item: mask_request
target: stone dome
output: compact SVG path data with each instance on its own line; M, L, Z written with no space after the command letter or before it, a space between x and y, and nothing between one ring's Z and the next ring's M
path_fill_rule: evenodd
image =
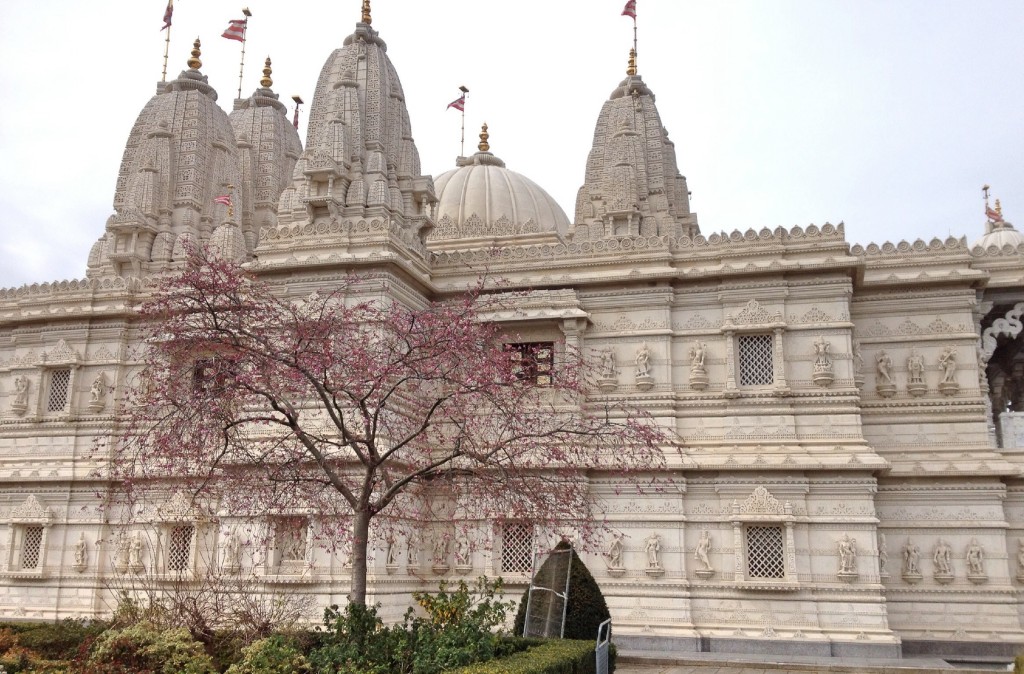
M459 157L456 168L435 178L435 187L438 200L435 216L436 226L427 240L432 243L456 240L516 237L521 244L523 237L539 240L562 240L569 228L569 221L564 211L546 191L530 179L505 167L505 162L487 150L486 125L479 151L471 157Z
M1006 222L992 223L987 224L987 233L973 243L973 247L980 247L987 249L994 246L1000 249L1008 245L1014 247L1024 244L1024 234L1016 230L1011 223Z

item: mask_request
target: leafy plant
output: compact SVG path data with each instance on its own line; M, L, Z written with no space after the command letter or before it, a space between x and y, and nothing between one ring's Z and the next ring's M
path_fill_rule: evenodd
M108 674L215 674L212 660L204 651L202 645L193 639L185 628L158 630L148 623L140 623L121 629L112 629L102 634L96 641L86 663L86 671Z
M227 669L226 674L298 674L310 672L310 664L306 658L290 640L280 635L276 635L255 642L244 649L242 661L233 665Z

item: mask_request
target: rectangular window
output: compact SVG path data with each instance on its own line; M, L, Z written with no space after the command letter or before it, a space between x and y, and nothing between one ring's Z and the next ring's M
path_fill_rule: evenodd
M761 386L774 384L773 353L773 336L769 334L740 335L737 342L739 358L739 386Z
M521 380L531 381L540 386L550 385L552 381L553 370L554 342L508 343L505 348L510 354L516 374Z
M22 533L21 570L36 570L40 566L41 558L43 534L43 526L39 525L28 525L23 528Z
M168 539L167 566L167 571L182 572L188 570L191 559L192 540L196 529L193 525L181 525L171 528Z
M501 569L503 573L528 573L532 570L533 558L533 534L532 527L524 524L506 524L502 531Z
M68 402L70 388L71 372L70 368L61 368L51 370L49 374L49 386L47 404L47 412L61 412L65 410Z
M747 559L747 578L785 579L785 572L783 534L783 527L776 525L749 525L746 529Z

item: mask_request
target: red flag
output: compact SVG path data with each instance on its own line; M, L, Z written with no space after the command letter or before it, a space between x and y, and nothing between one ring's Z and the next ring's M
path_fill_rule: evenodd
M999 223L1003 222L1003 218L1000 212L991 208L986 205L986 215L991 222L995 223Z
M621 15L628 16L636 21L636 0L628 0L621 14Z
M170 28L172 23L173 7L173 0L169 0L163 17L164 24L160 30L164 30Z
M465 99L465 95L462 95L457 99L448 104L447 108L454 108L460 111L464 111Z
M299 126L299 110L297 105L294 111L293 121L293 125L296 130L297 130Z
M222 35L222 37L243 42L245 41L244 35L247 23L247 19L240 20L231 20L228 27Z
M214 198L214 202L221 205L230 206L232 205L231 196L229 195L220 195Z

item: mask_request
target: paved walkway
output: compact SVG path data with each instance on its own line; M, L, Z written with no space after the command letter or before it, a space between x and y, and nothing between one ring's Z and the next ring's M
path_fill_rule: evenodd
M858 658L838 658L710 653L641 653L621 652L616 670L617 674L810 674L814 672L852 674L989 674L994 671L1012 671L1012 667L999 663L957 666L937 658L880 659Z

